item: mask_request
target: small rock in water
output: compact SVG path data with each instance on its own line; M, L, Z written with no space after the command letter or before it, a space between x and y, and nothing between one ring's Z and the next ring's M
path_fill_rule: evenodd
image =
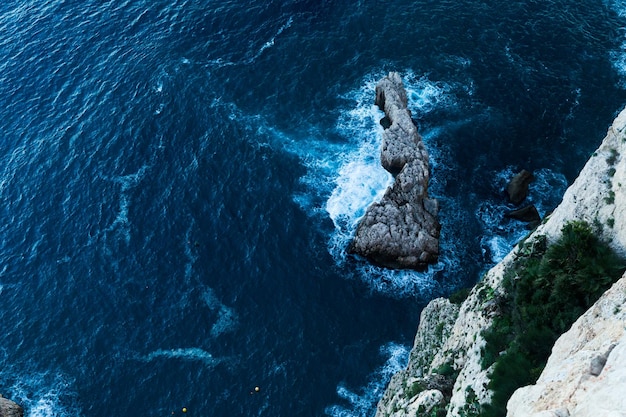
M528 171L523 169L521 172L514 176L508 184L506 190L508 196L511 203L518 205L522 203L526 198L528 194L529 184L535 179L532 173Z

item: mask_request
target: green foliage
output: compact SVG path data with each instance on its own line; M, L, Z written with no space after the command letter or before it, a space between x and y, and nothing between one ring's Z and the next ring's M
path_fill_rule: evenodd
M512 325L510 314L505 314L495 317L491 327L483 332L482 335L486 342L486 344L482 350L481 355L481 363L482 369L486 369L494 363L499 358L500 354L508 345L513 340L514 332Z
M445 322L442 321L438 323L435 329L435 335L438 340L442 340L443 336L443 331L445 326Z
M446 411L445 406L441 405L435 405L426 415L426 410L424 406L420 405L416 413L416 417L445 417L446 415Z
M480 417L481 407L475 392L470 385L466 390L466 401L462 408L460 409L458 413L460 417Z
M458 290L449 296L449 300L451 303L459 305L463 303L467 298L471 290L471 288L463 288Z
M447 362L445 363L439 367L433 370L433 374L434 373L450 378L454 380L458 377L459 371L454 369L454 368L451 362Z
M615 199L615 192L612 190L610 190L608 196L604 198L604 200L606 204L613 204Z
M506 403L516 388L535 382L542 370L556 339L571 326L573 322L597 300L624 271L624 264L611 250L594 235L590 226L584 222L572 222L564 225L560 240L543 251L526 251L524 256L518 259L517 264L504 278L507 297L502 303L501 315L495 318L492 328L482 333L488 345L483 350L483 368L494 364L489 387L493 392L491 404L483 406L481 417L500 416L506 414Z
M609 177L613 177L615 175L616 171L617 170L613 167L611 167L608 171L608 173Z
M410 387L406 390L406 399L410 399L414 397L426 389L426 387L419 381L417 381L412 383Z
M610 150L611 154L610 156L606 158L606 162L610 165L614 165L617 160L619 153L616 149L612 149Z
M614 226L615 220L614 218L611 218L607 219L607 225L611 228L615 227Z

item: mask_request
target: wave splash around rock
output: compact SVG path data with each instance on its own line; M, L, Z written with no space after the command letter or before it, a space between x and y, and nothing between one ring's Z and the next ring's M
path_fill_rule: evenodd
M437 262L439 253L439 235L441 227L438 221L437 214L439 209L437 200L428 197L429 168L428 154L407 106L407 96L400 75L394 71L377 83L375 104L386 114L381 123L384 127L382 142L381 165L395 177L393 185L388 188L380 202L373 203L368 209L358 225L355 236L348 249L349 253L360 255L381 266L396 269L426 269L429 264Z

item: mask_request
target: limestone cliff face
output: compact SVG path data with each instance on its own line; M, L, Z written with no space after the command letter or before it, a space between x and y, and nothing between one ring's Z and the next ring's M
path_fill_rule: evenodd
M557 341L545 368L535 385L517 390L509 402L507 416L577 416L626 416L626 273ZM626 158L626 109L618 115L601 145L586 164L576 181L565 193L563 201L550 217L549 221L538 228L537 233L542 233L551 238L557 236L560 224L572 219L580 219L599 226L599 232L615 251L626 257Z
M475 286L456 314L454 308L444 300L434 300L424 309L407 369L395 375L377 408L377 417L429 416L434 415L459 416L478 415L481 403L490 402L491 396L488 385L491 368L482 369L481 362L485 341L481 333L491 326L498 309L498 301L505 292L502 283L505 273L511 268L524 249L545 239L550 243L555 241L566 223L573 220L583 220L593 226L597 234L622 256L626 256L626 158L626 109L614 121L602 143L565 194L562 203L526 240L524 247L516 247ZM508 416L626 416L626 278L626 274L557 341L547 365L536 385L519 389L508 403ZM443 378L448 385L436 385Z
M574 324L571 329L560 337L555 344L547 364L536 384L518 389L509 401L507 417L569 416L573 417L626 416L626 274L609 290L582 316Z

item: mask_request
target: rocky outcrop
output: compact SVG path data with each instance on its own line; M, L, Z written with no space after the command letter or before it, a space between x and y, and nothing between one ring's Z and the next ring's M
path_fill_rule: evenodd
M393 376L383 398L378 404L377 416L391 416L396 417L415 416L418 410L428 412L451 396L453 380L450 376L429 372L434 358L442 347L442 343L449 335L459 314L459 306L453 304L445 298L440 298L431 301L424 309L421 314L419 326L411 353L408 367Z
M535 206L534 205L530 205L522 208L505 213L505 217L510 218L528 223L528 228L532 229L539 225L541 218Z
M348 251L364 257L377 264L391 268L423 269L438 260L440 224L437 219L438 207L437 201L428 197L429 168L428 154L407 107L407 96L401 79L398 73L391 73L376 85L376 104L385 112L385 119L381 123L386 127L383 132L381 156L381 163L384 168L395 176L394 184L388 188L381 201L373 203L368 209L359 224Z
M482 360L486 343L482 333L491 327L500 310L506 291L503 283L506 274L514 268L518 259L536 247L553 243L558 239L565 224L575 220L583 221L593 226L596 234L621 256L626 256L626 159L621 157L626 151L626 109L614 121L601 145L587 163L574 183L568 188L561 203L525 241L516 247L497 265L487 272L460 307L457 317L452 325L446 309L437 307L446 303L438 299L425 308L421 320L416 339L425 343L415 344L407 368L394 376L377 409L376 417L425 416L437 415L456 416L480 416L481 404L490 403L492 394L488 387L492 367L483 368ZM519 389L508 402L508 416L625 416L626 368L626 274L556 342L546 367L535 385ZM436 378L436 375L449 375L454 381L451 396L428 396L432 400L439 398L439 402L418 409L413 405L420 395L419 390L405 390L412 380ZM440 326L448 330L440 333L432 330ZM426 357L416 350L436 353Z
M23 417L23 409L19 405L12 401L0 396L0 417Z
M522 203L526 198L528 194L529 185L534 179L533 174L525 170L523 170L516 175L515 175L507 185L506 192L511 203L518 205Z

